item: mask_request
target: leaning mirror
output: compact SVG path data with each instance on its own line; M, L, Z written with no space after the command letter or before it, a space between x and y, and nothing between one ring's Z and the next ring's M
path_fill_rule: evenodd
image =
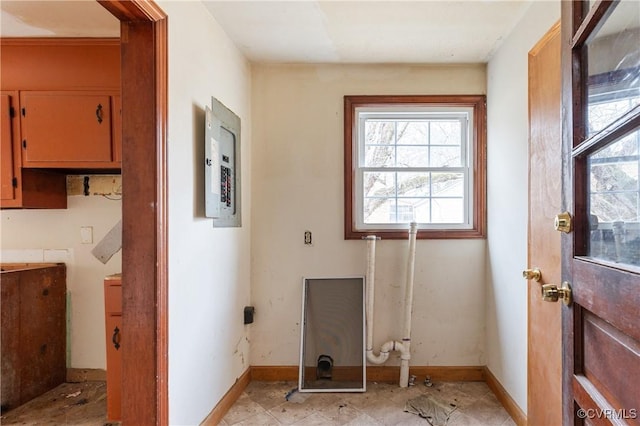
M300 392L364 392L366 388L366 357L364 345L365 322L364 299L364 277L351 277L349 278L303 278L303 288L299 380L298 388Z

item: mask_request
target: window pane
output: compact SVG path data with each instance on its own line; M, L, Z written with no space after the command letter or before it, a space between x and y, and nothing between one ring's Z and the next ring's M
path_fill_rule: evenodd
M596 215L598 224L611 223L618 221L626 222L637 221L637 210L638 196L637 192L627 193L629 192L622 192L618 193L608 193L592 194L590 200L592 207L592 211L597 210L601 211L600 215Z
M592 159L598 159L616 157L634 156L638 154L638 145L637 134L631 134L617 142L605 147L591 156Z
M429 223L429 208L430 198L398 198L397 203L397 223L409 223L413 221L424 223Z
M365 144L393 144L395 141L394 132L395 134L395 123L392 121L366 120L365 123Z
M609 145L588 157L589 185L589 196L588 194L590 221L589 256L611 261L636 265L640 265L640 191L639 182L640 158L637 153L640 142L640 129L630 135Z
M379 145L375 146L367 145L365 148L365 167L393 167L395 164L395 147L392 145Z
M396 207L396 203L394 198L365 198L363 209L364 223L369 224L377 224L375 223L388 224L395 223Z
M396 203L396 211L391 213L390 221L394 223L411 223L414 219L414 207L411 203L406 201L402 199L398 199Z
M456 197L460 197L464 196L464 175L461 173L432 173L432 195L435 197L448 197L452 196Z
M397 122L397 144L412 144L425 145L429 143L428 138L429 121L412 121L410 122Z
M432 198L432 223L464 223L464 203L462 198Z
M585 48L588 59L588 68L589 76L586 82L588 96L587 137L595 134L640 104L640 52L638 48L640 44L640 3L636 0L621 0L604 24L588 42Z
M428 158L429 150L428 146L397 146L397 167L428 167Z
M461 146L453 146L451 147L431 147L430 150L431 155L430 158L430 164L428 164L432 167L458 167L462 165Z
M438 121L430 121L430 143L434 145L450 144L457 145L461 145L462 142L461 121Z
M635 162L621 161L611 158L612 163L591 164L591 189L592 193L610 193L624 191L637 191L638 179L638 166L637 159ZM611 221L618 218L612 217Z
M428 224L431 223L431 198L420 199L420 202L414 204L414 221L418 223Z
M417 197L415 196L421 197L428 196L430 191L430 172L398 172L397 176L398 182L398 196L406 197L408 196Z
M382 197L395 196L395 172L363 172L363 192L365 197L373 197L371 196Z

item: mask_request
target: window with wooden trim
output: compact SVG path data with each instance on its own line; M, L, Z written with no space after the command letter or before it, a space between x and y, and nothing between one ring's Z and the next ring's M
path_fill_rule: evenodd
M345 200L345 239L355 239L374 234L387 239L406 238L409 222L418 223L418 238L485 238L486 206L486 185L485 181L486 155L486 96L469 96L344 96Z

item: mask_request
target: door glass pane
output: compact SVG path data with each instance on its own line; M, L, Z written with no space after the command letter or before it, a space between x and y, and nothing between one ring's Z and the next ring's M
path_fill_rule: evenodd
M640 109L640 42L640 2L636 0L621 0L612 13L601 27L585 46L588 62L588 75L586 91L588 95L587 126L587 137L594 135L619 118L633 110Z
M589 183L590 238L589 255L596 258L634 265L640 265L640 157L639 153L640 139L640 128L630 134L608 145L588 157Z

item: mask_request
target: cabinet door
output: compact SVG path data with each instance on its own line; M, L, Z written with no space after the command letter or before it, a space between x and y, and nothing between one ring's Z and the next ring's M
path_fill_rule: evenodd
M63 92L34 92L21 92L21 119L23 143L23 167L108 167L114 160L112 137L112 106L111 97L109 93L67 91Z
M1 186L0 197L0 208L42 208L65 209L67 204L66 187L66 175L56 171L32 169L23 169L21 163L19 104L19 91L1 91L0 98L1 133L0 137L1 151L0 158L1 162L0 167Z
M118 313L107 313L106 317L107 357L107 419L110 421L116 421L121 419L121 365L122 349L120 345L122 341L121 337L122 329L122 316Z
M4 92L0 95L1 132L0 137L1 150L0 157L1 162L0 167L1 182L0 197L1 200L15 200L16 192L15 184L17 184L14 165L15 165L14 156L14 128L12 124L12 102L15 98Z

